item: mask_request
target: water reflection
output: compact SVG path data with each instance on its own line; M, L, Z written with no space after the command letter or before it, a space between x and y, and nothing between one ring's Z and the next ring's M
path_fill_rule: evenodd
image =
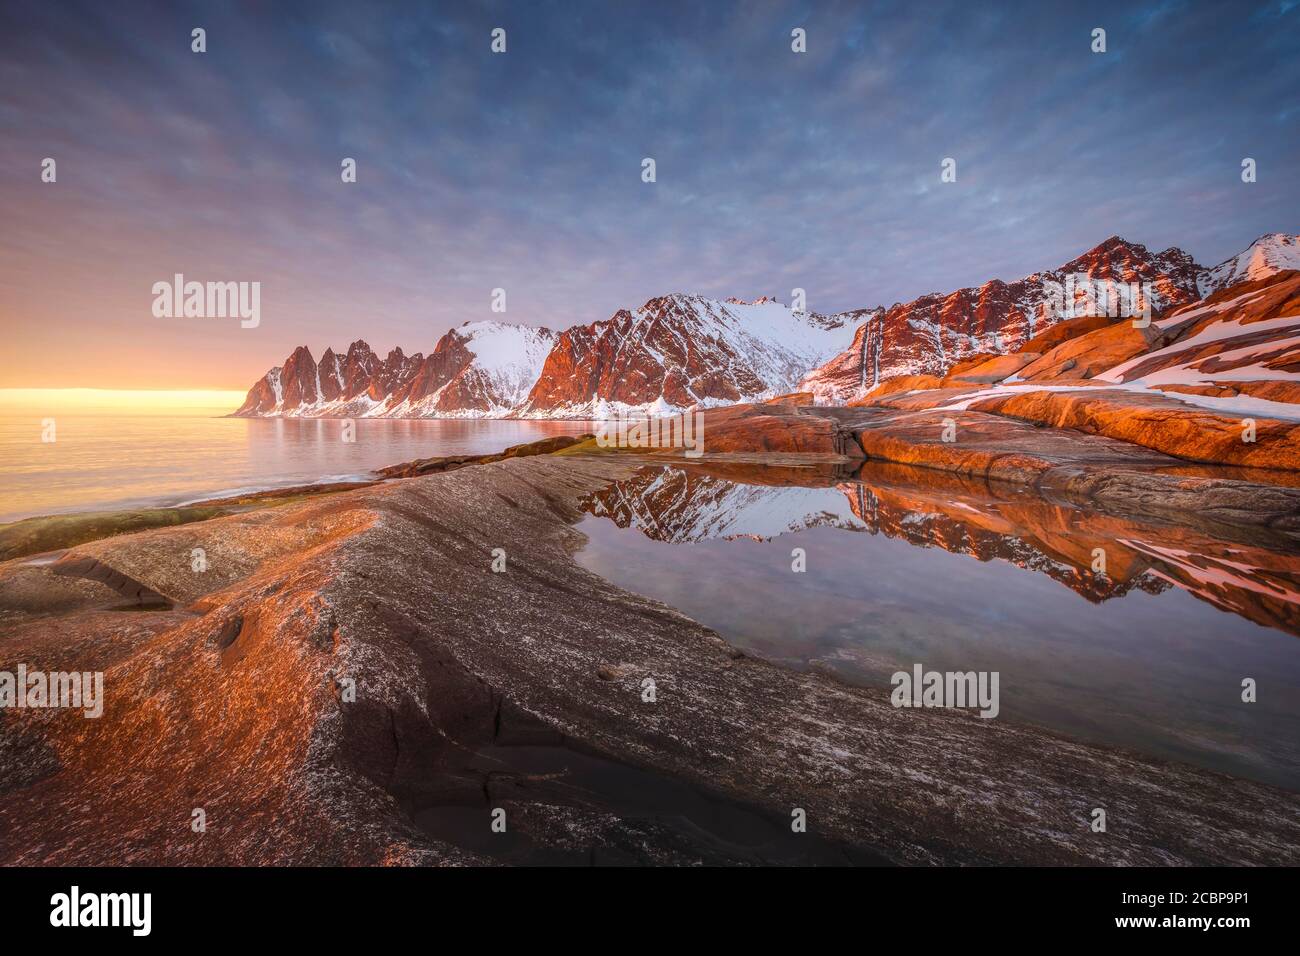
M1041 723L1070 734L1296 787L1300 783L1300 647L1290 635L1300 634L1300 557L1291 541L1258 529L1224 529L1195 519L1098 512L1043 498L1031 489L1001 486L906 466L872 464L856 475L756 466L649 467L590 498L584 523L589 543L579 560L616 583L675 606L751 652L797 667L824 667L858 683L886 686L893 671L919 662L942 669L1001 670L1004 715ZM1253 677L1262 688L1257 704L1241 702L1241 680ZM806 552L806 573L792 571L796 546Z

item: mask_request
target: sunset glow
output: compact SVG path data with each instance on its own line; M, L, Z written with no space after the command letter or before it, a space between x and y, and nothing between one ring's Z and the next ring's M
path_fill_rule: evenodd
M213 389L179 390L143 390L75 388L55 389L27 388L0 389L0 408L10 413L54 414L59 413L87 414L106 413L116 414L223 415L235 410L243 399L241 391Z

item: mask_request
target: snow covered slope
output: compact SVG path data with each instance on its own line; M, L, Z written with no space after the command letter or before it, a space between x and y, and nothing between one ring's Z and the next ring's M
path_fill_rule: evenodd
M764 399L792 391L811 391L822 404L858 399L889 378L906 375L942 376L966 359L1010 353L1058 323L1049 289L1079 275L1125 283L1150 283L1153 311L1171 311L1246 282L1258 282L1300 266L1300 236L1277 233L1260 237L1244 252L1208 270L1176 247L1156 253L1114 236L1065 265L1008 283L997 280L949 293L933 293L908 302L835 314L797 313L771 298L717 300L679 293L653 298L635 310L621 310L608 319L561 332L491 321L467 323L446 333L427 357L395 349L382 359L363 341L354 342L344 355L327 350L318 364L303 346L253 386L238 416L607 418L625 409L657 413ZM1199 386L1211 378L1201 380L1167 384Z
M819 403L839 403L857 398L885 379L906 375L943 375L957 363L977 355L1003 354L1017 350L1024 342L1062 320L1055 310L1049 283L1061 287L1069 277L1085 276L1127 283L1150 283L1153 310L1198 300L1197 279L1202 270L1187 253L1174 247L1154 254L1141 245L1114 236L1059 268L1036 273L1009 283L997 279L949 293L933 293L884 309L868 310L849 348L809 375L798 388L813 392Z
M1262 279L1284 270L1300 270L1300 236L1277 233L1263 235L1253 242L1245 251L1206 271L1197 279L1201 297L1206 297L1215 292L1242 282Z
M850 344L853 324L845 317L796 312L766 296L750 302L733 299L719 301L693 295L673 294L652 299L634 311L621 310L608 320L570 329L561 333L521 414L528 417L599 416L621 409L650 409L658 411L763 399L792 390L806 373Z
M1049 308L1048 283L1064 283L1067 276L1085 276L1124 282L1151 282L1153 312L1184 306L1242 282L1261 280L1286 270L1300 269L1300 237L1276 232L1260 237L1247 250L1208 270L1196 264L1188 254L1175 247L1154 254L1141 245L1114 236L1060 268L1037 273L1007 284L998 280L946 294L935 293L887 309L865 311L851 347L806 377L799 389L813 392L820 403L837 403L858 398L889 377L924 375L943 376L957 363L974 356L1010 353L1060 320Z
M538 379L543 364L555 341L555 333L547 329L489 321L465 324L447 333L439 342L422 369L407 387L394 393L375 413L387 417L504 417L525 400Z
M1145 348L1086 379L1046 377L1022 382L1017 375L988 386L973 385L968 393L949 397L938 408L965 410L991 398L1020 395L1034 392L1123 393L1158 393L1165 398L1234 416L1300 420L1300 273L1288 271L1234 286L1212 299L1176 310L1154 323L1151 348ZM1106 336L1105 327L1068 342L1097 355L1102 347L1088 348L1088 339Z

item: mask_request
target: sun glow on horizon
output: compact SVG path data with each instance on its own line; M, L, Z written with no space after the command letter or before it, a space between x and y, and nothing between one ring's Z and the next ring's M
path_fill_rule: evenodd
M0 411L7 412L150 415L223 415L235 411L243 402L245 392L225 389L159 390L137 389L59 388L0 388Z

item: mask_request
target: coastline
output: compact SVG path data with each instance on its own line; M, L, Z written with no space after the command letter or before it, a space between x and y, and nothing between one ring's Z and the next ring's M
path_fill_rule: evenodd
M685 786L772 823L804 807L830 859L908 863L1296 863L1300 856L1296 793L1118 749L1084 744L1038 728L941 711L901 713L881 694L849 686L824 673L799 673L741 654L717 634L666 606L617 587L573 563L584 537L574 527L585 498L649 462L681 462L680 453L590 452L580 441L532 454L462 456L397 466L412 476L359 487L261 499L266 507L80 543L49 565L16 560L0 564L0 592L9 595L0 650L38 661L57 645L78 647L79 666L106 670L110 686L121 687L102 724L63 715L3 727L5 763L17 783L0 798L0 815L20 840L8 862L59 862L98 845L97 863L258 862L269 840L280 863L459 863L492 861L497 854L447 843L446 815L505 805L519 835L518 854L559 853L576 841L616 856L652 842L661 862L749 862L749 853L671 826L651 833L600 795L579 799L530 770L491 771L503 747L572 748ZM1104 438L1069 439L1075 458L1056 455L1049 468L948 468L951 481L1005 483L1008 474L1037 489L1214 531L1254 501L1262 520L1235 533L1255 543L1294 548L1296 490L1279 485L1136 470L1152 494L1116 493L1115 451ZM779 403L713 412L704 467L764 473L781 482L781 469L850 475L863 459L847 453L845 414ZM167 820L168 809L198 801L217 809L228 825L198 842ZM111 573L166 600L170 607L140 615L105 609L123 596L101 580ZM1098 799L1125 809L1123 840L1092 835L1085 820ZM51 754L43 769L12 765L13 755L34 746ZM196 547L215 557L205 575L174 558ZM639 688L646 675L657 679L660 703L644 705ZM1129 465L1166 467L1143 450L1128 448ZM510 571L491 573L492 548L506 547ZM353 704L341 699L345 675L361 690ZM1078 833L1062 832L1059 821L1078 817ZM1037 481L1063 467L1070 481ZM133 833L125 844L101 839L107 833Z

